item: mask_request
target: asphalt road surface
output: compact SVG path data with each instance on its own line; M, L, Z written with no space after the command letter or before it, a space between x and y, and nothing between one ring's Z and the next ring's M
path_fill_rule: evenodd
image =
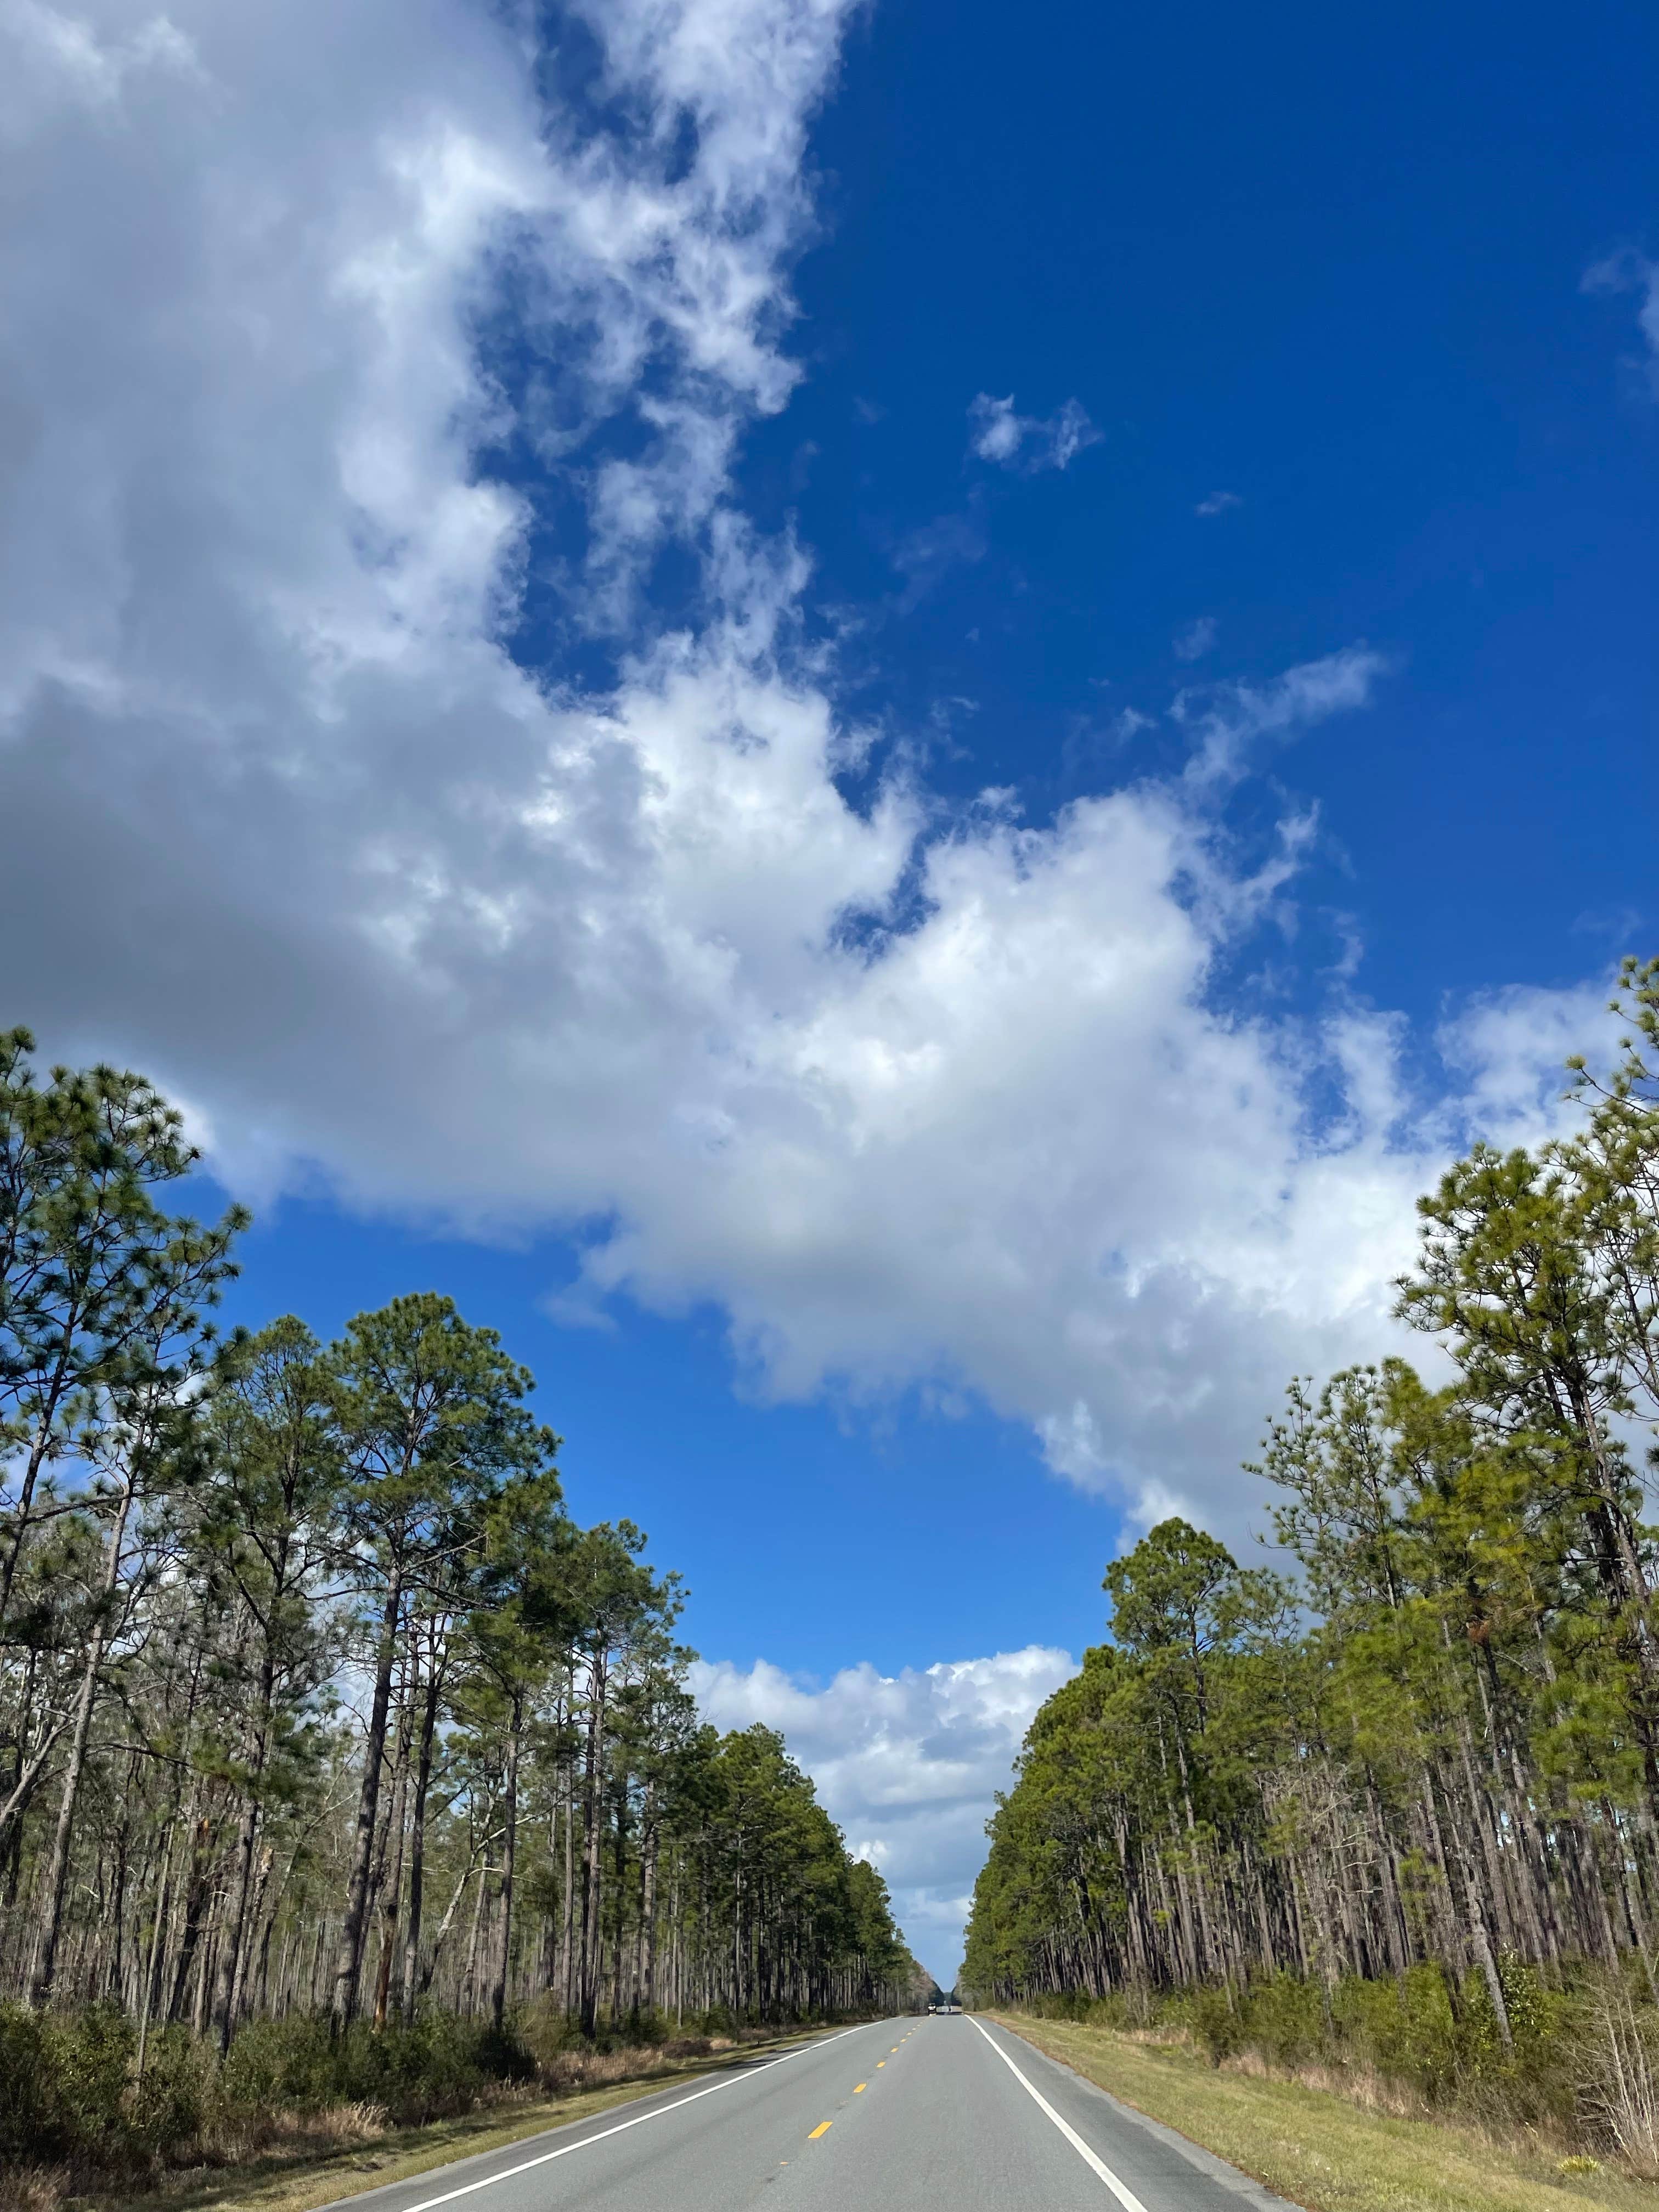
M966 2212L1285 2212L1279 2199L1164 2129L1142 2118L1000 2027L956 2015L886 2021L832 2034L781 2056L754 2059L709 2077L349 2200L360 2212L918 2212L957 2207Z

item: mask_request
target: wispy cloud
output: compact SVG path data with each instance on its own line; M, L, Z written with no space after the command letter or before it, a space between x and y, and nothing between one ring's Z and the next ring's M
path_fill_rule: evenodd
M1648 349L1648 359L1641 365L1653 395L1659 398L1659 264L1633 249L1626 247L1601 258L1587 270L1581 282L1581 290L1591 295L1635 292L1641 295L1637 320Z
M951 568L980 562L988 549L985 531L971 514L955 513L939 516L907 533L890 552L891 563L907 580L901 603L907 609L918 604Z
M1368 707L1376 680L1389 671L1387 657L1361 643L1293 667L1261 686L1237 682L1181 691L1170 707L1173 720L1194 732L1200 742L1183 774L1188 787L1229 781L1243 772L1251 744L1265 736L1281 736L1325 720L1335 713Z
M1049 468L1064 470L1080 452L1100 440L1101 434L1075 398L1069 399L1051 416L1045 418L1022 416L1016 412L1013 394L1000 399L980 392L969 405L970 451L981 459L1030 474Z
M1242 506L1244 502L1240 495L1229 490L1218 490L1196 504L1194 511L1196 515L1205 518L1212 518Z
M1196 661L1212 650L1217 641L1218 625L1216 617L1206 615L1196 618L1177 633L1173 641L1173 651L1176 658L1183 662Z

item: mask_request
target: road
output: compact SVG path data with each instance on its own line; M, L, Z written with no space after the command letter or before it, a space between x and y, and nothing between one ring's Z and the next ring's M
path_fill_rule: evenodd
M784 2054L740 2063L690 2088L684 2084L586 2120L349 2199L358 2212L725 2212L763 2206L769 2212L1287 2212L1279 2198L1081 2081L1004 2029L962 2014L882 2021L835 2033Z

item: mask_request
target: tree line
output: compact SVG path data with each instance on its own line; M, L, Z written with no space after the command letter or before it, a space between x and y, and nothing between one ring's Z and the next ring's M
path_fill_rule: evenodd
M1331 1991L1433 1969L1453 2010L1478 2008L1502 2052L1516 2049L1517 1990L1560 1984L1598 1961L1659 1996L1659 1543L1644 1516L1659 1381L1659 964L1626 962L1615 1005L1630 1030L1605 1078L1571 1062L1579 1110L1570 1134L1531 1151L1475 1148L1422 1201L1419 1258L1398 1286L1398 1312L1449 1353L1450 1381L1431 1384L1399 1358L1291 1387L1252 1474L1267 1479L1273 1537L1292 1570L1239 1565L1216 1539L1174 1518L1108 1569L1111 1636L1039 1712L994 1820L969 1932L964 1985L1000 2002L1209 1990L1231 2005L1277 1976Z
M32 2008L118 2003L144 2041L182 2025L227 2050L244 2022L304 2013L385 2027L438 2008L497 2025L532 2000L587 2037L658 2018L773 2021L909 2002L927 1983L898 1938L880 1875L854 1859L778 1736L760 1727L722 1735L701 1721L687 1686L680 1580L653 1567L630 1522L580 1527L562 1499L555 1434L531 1412L532 1375L442 1296L422 1292L360 1315L328 1346L294 1316L221 1336L212 1318L247 1218L239 1208L206 1228L166 1206L197 1162L177 1111L143 1078L109 1068L37 1070L27 1031L0 1039L0 1985Z

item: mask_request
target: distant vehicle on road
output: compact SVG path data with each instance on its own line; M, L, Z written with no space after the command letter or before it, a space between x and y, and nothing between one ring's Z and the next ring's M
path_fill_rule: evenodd
M947 2014L960 2013L961 2008L953 1991L950 1996L939 1997L929 2002L928 2010L930 2014Z

